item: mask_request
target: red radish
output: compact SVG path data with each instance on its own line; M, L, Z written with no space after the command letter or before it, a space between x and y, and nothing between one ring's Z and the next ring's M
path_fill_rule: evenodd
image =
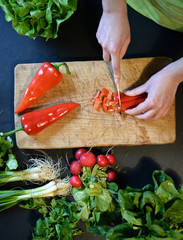
M116 160L117 159L113 156L115 155L110 154L106 154L106 158L108 159L109 165L111 165L115 164Z
M79 160L82 154L86 152L86 149L85 148L81 148L77 150L75 154L75 158L78 160Z
M95 165L97 160L95 156L92 152L88 151L84 153L83 153L80 158L80 163L81 161L82 166L89 167L91 167Z
M106 172L108 175L106 180L108 181L106 182L112 182L116 181L117 177L117 173L113 170L109 169L111 170L109 170Z
M82 184L82 182L79 176L74 175L74 177L73 175L70 179L70 182L73 187L77 187L76 188L81 186Z
M97 156L97 163L100 167L104 167L108 166L109 163L107 157L101 154Z
M79 175L81 173L82 165L80 164L81 163L76 160L72 162L70 166L70 170L72 174L77 175Z

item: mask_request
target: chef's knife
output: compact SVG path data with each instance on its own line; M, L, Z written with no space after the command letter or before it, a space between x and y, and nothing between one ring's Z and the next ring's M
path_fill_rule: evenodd
M122 119L122 107L121 100L119 87L119 83L116 83L116 84L118 95L119 104L120 108L120 113Z
M110 76L113 81L113 82L115 89L118 93L118 97L120 109L120 114L122 120L122 107L120 93L119 87L119 83L116 83L114 77L112 67L111 62L106 62L108 70L110 74Z

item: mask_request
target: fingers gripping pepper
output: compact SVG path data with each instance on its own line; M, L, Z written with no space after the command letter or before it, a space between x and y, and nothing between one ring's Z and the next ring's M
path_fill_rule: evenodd
M66 115L76 107L80 105L80 104L72 102L68 102L66 103L58 104L48 108L41 110L27 113L21 116L21 126L18 128L14 130L3 134L3 136L6 136L22 130L26 132L29 135L33 135L38 133L49 126L53 123L64 117Z
M15 113L18 113L23 111L31 105L45 93L52 88L57 85L61 81L63 77L60 71L59 72L59 67L63 64L66 68L67 73L70 74L69 68L68 67L66 63L61 63L56 65L52 65L52 64L48 62L44 62L41 66L36 73L34 77L26 89L21 100L19 105L15 111Z

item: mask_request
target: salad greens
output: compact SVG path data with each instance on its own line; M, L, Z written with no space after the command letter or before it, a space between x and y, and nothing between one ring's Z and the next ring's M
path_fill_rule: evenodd
M80 210L80 217L83 221L87 222L87 226L92 225L98 223L102 221L106 218L106 214L115 215L117 218L117 213L120 214L120 211L117 211L117 204L116 199L118 192L118 186L115 182L107 183L106 181L107 175L106 173L107 167L101 167L97 164L92 167L83 167L83 173L81 179L83 183L82 187L78 188L72 187L72 193L74 198L77 203Z
M159 240L162 239L171 240L175 239L179 240L183 239L183 190L181 187L178 191L175 186L173 180L162 171L154 171L153 176L154 186L150 185L146 185L141 189L135 189L128 187L124 190L120 189L118 192L118 200L122 218L121 220L121 224L117 225L114 227L98 226L94 226L87 229L92 233L99 235L103 237L107 240L116 239L143 239L141 240L155 239Z
M115 182L107 182L107 171L108 167L100 167L97 163L92 167L83 167L80 176L83 185L79 187L72 187L72 195L75 201L69 201L62 197L55 198L54 196L67 196L71 189L71 185L68 178L64 181L59 182L58 178L40 187L33 189L24 189L0 190L0 210L4 210L18 203L21 203L20 207L33 210L37 209L43 216L37 220L33 235L33 240L46 239L54 239L73 240L75 235L81 235L83 231L78 227L81 220L85 225L87 231L95 235L102 237L107 240L162 240L183 240L183 187L177 189L173 179L161 170L154 171L152 176L153 184L147 184L141 189L136 189L129 186L121 190ZM18 166L16 159L12 152L13 143L10 137L7 138L0 136L0 166L6 169L0 173L6 178L7 176L16 173L9 171ZM51 187L51 193L48 191L47 186ZM46 204L45 197L49 197L49 199Z
M8 22L12 21L12 26L19 34L29 36L27 37L34 38L38 36L44 37L47 40L51 38L56 39L60 24L72 16L74 12L77 8L77 0L18 0L0 0L0 6L5 13L5 18Z
M77 189L73 187L73 195L76 201L70 203L64 199L52 200L51 205L46 207L46 214L44 204L40 211L43 215L43 219L38 220L35 228L34 239L73 239L73 236L82 233L78 226L79 221L84 221L87 231L95 235L102 237L107 240L119 240L123 239L128 240L183 240L183 188L177 189L172 179L162 171L154 171L153 176L154 185L149 184L140 189L136 189L129 187L123 190L118 188L115 183L104 184L99 181L99 186L96 181L97 176L92 176L92 171L86 168L84 172L88 170L89 176L85 178L85 187ZM69 234L64 229L68 223ZM95 187L92 189L88 188L92 183Z
M46 239L70 240L73 239L73 236L82 234L82 231L78 226L79 219L77 215L78 210L77 209L77 203L75 202L71 202L67 201L63 198L57 200L53 199L48 207L45 203L44 205L44 209L42 209L42 212L44 216L44 219L39 218L36 223L35 231L33 235L33 240Z
M1 136L0 137L0 169L4 170L5 169L6 171L13 170L17 169L18 165L18 163L15 156L12 151L13 146L13 142L11 138L8 135L7 140L5 137Z
M104 171L95 165L95 169L85 168L83 172L84 176L82 180L84 187L77 188L73 188L73 196L76 201L68 201L64 198L58 199L52 199L50 205L48 205L38 199L29 199L30 203L23 206L28 209L38 209L43 216L37 220L33 235L33 240L44 239L57 239L72 240L74 236L82 234L82 230L78 226L80 221L84 222L87 231L95 235L102 237L107 240L119 240L123 239L128 240L183 240L183 188L177 189L172 179L162 171L154 171L153 176L154 185L149 184L140 189L136 189L129 187L119 190L117 184L113 183L107 183L102 181L103 177L99 179L98 175L91 175L98 172L104 177ZM88 177L85 175L88 171Z

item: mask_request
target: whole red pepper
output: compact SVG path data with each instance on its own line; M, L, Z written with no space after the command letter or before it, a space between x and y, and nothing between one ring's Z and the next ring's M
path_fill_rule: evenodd
M66 115L76 107L80 105L80 104L72 102L68 102L66 103L58 104L48 108L41 110L27 113L21 116L21 126L18 128L14 130L3 134L3 136L6 136L22 130L26 132L29 135L33 135L38 133L49 126L53 123L62 118Z
M63 77L60 71L59 72L59 68L61 65L65 65L68 74L70 74L69 68L68 67L66 63L61 63L56 65L52 65L52 64L48 62L44 62L40 67L36 73L34 77L26 89L21 100L19 105L15 111L15 113L18 113L23 111L31 105L45 93L49 90L55 86L61 81Z

